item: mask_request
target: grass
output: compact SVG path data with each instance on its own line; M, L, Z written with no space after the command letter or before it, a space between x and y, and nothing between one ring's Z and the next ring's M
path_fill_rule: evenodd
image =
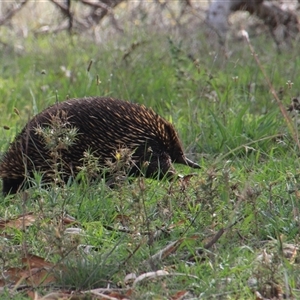
M220 299L257 299L254 293L258 291L268 299L281 293L299 298L299 254L292 260L287 258L287 245L297 246L299 237L299 151L263 76L244 42L233 43L229 59L205 46L197 51L189 48L188 39L152 34L151 38L142 35L140 44L132 50L131 44L136 43L135 38L109 43L102 48L89 43L81 37L56 36L27 39L24 45L24 53L1 51L0 88L1 129L0 148L3 153L14 137L32 116L56 101L62 101L67 97L82 97L92 95L107 95L145 104L175 124L189 157L201 164L202 168L189 180L174 183L142 179L126 182L113 191L101 181L96 184L81 183L45 189L38 173L35 179L35 186L25 193L1 198L0 217L6 221L30 211L36 220L24 230L15 226L5 226L0 241L2 263L1 272L21 265L21 258L31 253L42 257L58 267L56 281L49 286L35 285L35 290L44 296L56 288L84 291L105 286L126 288L125 276L132 273L138 276L150 271L165 270L172 275L142 280L131 289L130 299L175 299L178 292L187 291L187 298ZM275 89L280 94L283 104L288 106L291 97L298 96L300 83L296 72L299 61L296 47L280 55L276 54L272 41L262 35L252 42ZM181 243L163 258L151 261L151 257L176 240ZM11 297L27 298L28 294L18 285L16 290L5 289L4 299ZM175 166L180 174L190 174L189 167ZM77 223L71 224L65 222L66 214L74 217ZM209 242L224 229L224 234L208 247ZM200 33L197 38L206 42Z

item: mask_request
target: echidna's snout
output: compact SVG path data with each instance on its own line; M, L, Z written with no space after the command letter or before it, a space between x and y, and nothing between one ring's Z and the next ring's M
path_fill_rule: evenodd
M175 160L175 163L181 164L189 166L193 168L200 169L201 167L196 163L189 159L183 155L181 156Z

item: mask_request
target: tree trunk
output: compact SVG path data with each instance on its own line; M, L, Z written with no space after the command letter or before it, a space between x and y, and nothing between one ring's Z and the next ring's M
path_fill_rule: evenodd
M95 4L96 4L94 8L92 13L89 16L94 24L98 24L100 20L102 20L104 16L105 16L109 13L112 12L112 9L122 2L126 1L128 0L99 0L98 3L96 1ZM86 4L88 2L86 1L81 1ZM99 5L97 8L97 4L100 4ZM98 7L100 6L102 6L102 7Z
M247 11L251 14L255 15L263 21L268 26L273 37L277 45L278 45L284 41L288 42L299 33L299 23L296 14L289 10L284 10L277 4L269 1L259 0L230 0L226 1L222 0L214 0L211 4L207 12L206 20L208 25L215 30L221 39L224 40L228 29L228 18L231 13L240 10Z

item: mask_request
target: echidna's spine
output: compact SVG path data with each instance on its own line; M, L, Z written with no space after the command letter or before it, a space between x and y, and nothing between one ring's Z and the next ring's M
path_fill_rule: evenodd
M46 178L52 172L50 163L51 157L51 151L46 147L45 142L37 132L37 128L49 127L54 116L60 118L65 127L76 128L77 132L76 142L68 148L60 151L65 173L75 177L82 163L82 159L85 151L89 150L98 158L99 164L104 166L107 160L111 160L114 156L116 150L124 147L130 149L133 153L132 174L136 173L143 168L146 162L147 168L144 176L150 177L158 173L160 178L169 173L174 174L172 162L185 164L198 169L199 166L186 158L177 134L172 124L168 122L158 115L151 109L146 108L145 106L110 98L90 97L92 98L74 99L56 104L44 110L29 121L23 130L14 140L0 164L0 176L3 180L3 192L10 190L14 192L21 186L23 181L35 171L43 172Z

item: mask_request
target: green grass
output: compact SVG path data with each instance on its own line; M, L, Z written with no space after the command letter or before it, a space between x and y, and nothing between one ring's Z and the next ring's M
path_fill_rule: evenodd
M137 276L145 272L165 269L174 275L144 280L135 286L131 299L168 299L178 291L187 290L191 296L207 299L256 299L247 281L255 279L257 283L254 289L268 297L266 290L270 282L277 283L286 295L293 294L296 298L300 287L299 276L299 258L292 263L282 255L285 243L297 245L299 238L299 151L259 69L248 49L242 42L232 43L232 55L228 58L206 47L204 36L197 36L205 46L192 54L187 40L152 34L150 40L146 36L141 38L142 43L123 60L124 55L136 39L118 40L100 47L78 37L69 40L67 36L46 37L26 41L24 53L0 51L2 64L0 68L1 120L0 150L4 152L14 137L31 117L57 100L62 101L67 97L81 97L95 95L106 95L145 104L173 123L178 131L188 156L201 164L202 169L196 172L186 167L175 166L181 174L196 173L184 187L183 183L138 179L111 190L102 181L96 184L75 184L61 188L46 189L37 176L34 188L13 197L1 197L0 218L9 219L26 212L32 212L37 218L35 223L24 231L15 228L5 229L10 238L1 237L0 245L3 262L1 271L20 264L20 259L26 252L44 257L50 262L64 265L63 272L58 274L58 286L80 290L108 286L124 286L125 275L134 272ZM281 96L284 105L290 104L290 98L299 94L300 79L296 72L299 61L297 47L281 55L277 55L271 40L261 37L253 41L263 66L277 91L282 90ZM149 263L149 258L172 242L182 238L182 243L176 251L162 260ZM79 225L64 225L61 218L66 213L74 217ZM208 249L203 248L223 228L227 228L221 238ZM272 262L265 264L258 259L265 252L273 256ZM83 229L78 235L65 233L66 226ZM48 294L50 286L36 288L42 294ZM84 253L80 245L90 245L92 250ZM156 239L152 235L160 228L165 228ZM294 82L291 89L286 84L288 80ZM92 59L92 67L86 71ZM17 295L22 298L22 289ZM97 85L97 76L101 82Z

